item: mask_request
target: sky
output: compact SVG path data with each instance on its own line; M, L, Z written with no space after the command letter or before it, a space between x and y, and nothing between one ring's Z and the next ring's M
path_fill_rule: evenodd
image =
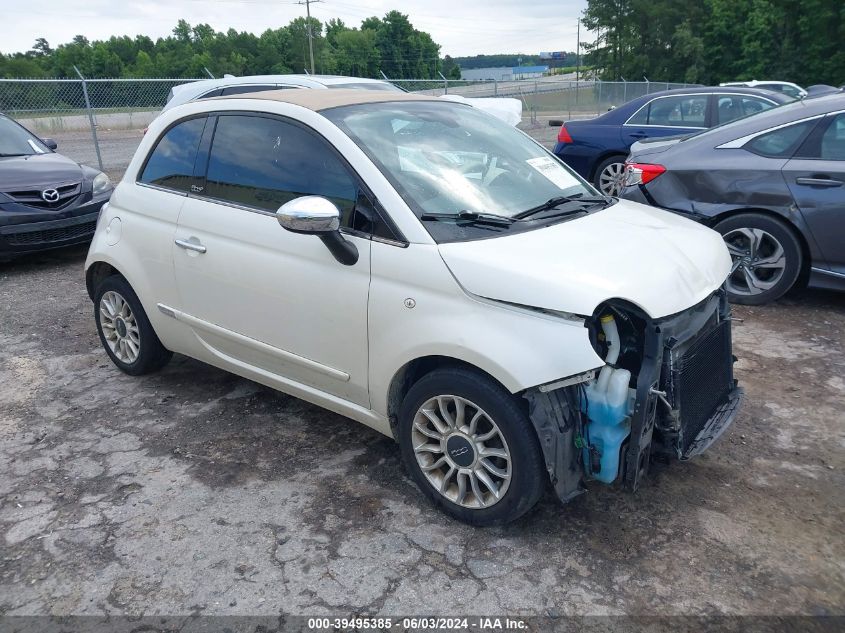
M268 28L284 26L292 19L305 13L305 6L290 0L0 0L0 53L10 53L29 50L37 37L45 37L53 47L68 42L79 33L91 40L106 39L113 35L147 35L154 39L169 35L179 18L183 18L191 24L208 23L217 31L227 31L230 27L259 34ZM516 52L535 54L544 51L575 50L577 21L588 0L394 0L324 0L311 5L311 15L325 22L334 17L340 18L349 26L358 26L364 18L375 15L380 17L394 8L408 15L416 28L430 33L435 41L441 45L441 54L455 56ZM582 39L590 39L582 28Z

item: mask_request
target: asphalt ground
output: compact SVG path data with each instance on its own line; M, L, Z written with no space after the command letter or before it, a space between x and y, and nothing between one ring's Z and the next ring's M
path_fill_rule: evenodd
M845 615L845 450L845 294L800 290L767 307L735 307L734 333L738 377L748 396L735 424L708 453L687 463L655 464L638 493L600 485L563 507L549 494L532 513L506 528L476 529L455 522L431 508L403 471L395 443L360 424L179 355L159 374L134 379L117 371L100 347L83 278L84 247L0 263L0 615L120 615L439 614L579 616L584 615L729 615L742 616Z

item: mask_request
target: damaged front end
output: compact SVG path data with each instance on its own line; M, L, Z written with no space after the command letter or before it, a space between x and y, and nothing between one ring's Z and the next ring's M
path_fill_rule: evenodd
M529 390L525 395L529 403L531 419L539 436L550 478L561 501L566 502L584 491L583 482L590 480L612 483L622 481L635 489L646 472L652 453L686 460L705 451L733 422L743 395L733 375L730 307L723 287L695 306L669 317L653 319L629 303L609 301L599 307L587 324L594 347L606 363L597 376L592 372Z

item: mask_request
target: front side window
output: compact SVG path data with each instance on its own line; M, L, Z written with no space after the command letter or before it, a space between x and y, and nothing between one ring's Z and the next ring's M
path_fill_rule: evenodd
M755 153L768 157L787 158L792 155L810 128L816 124L815 120L801 122L757 136L746 144L745 148Z
M358 190L356 182L339 159L330 150L323 139L297 125L274 118L244 115L221 115L218 120L209 157L204 195L213 198L275 213L285 203L300 196L311 195L323 196L335 203L341 211L343 226L350 226Z
M206 121L204 116L183 121L170 128L158 142L147 159L139 180L143 183L164 187L178 191L187 192L194 181L194 164Z

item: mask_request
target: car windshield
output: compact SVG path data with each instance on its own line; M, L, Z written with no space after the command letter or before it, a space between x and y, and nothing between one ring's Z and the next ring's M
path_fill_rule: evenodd
M502 121L470 106L446 101L403 101L340 107L323 113L347 133L381 170L416 214L422 218L458 216L465 218L475 213L512 219L562 198L592 198L598 194L556 158L521 132Z
M13 121L3 116L0 116L0 157L7 156L17 156L47 153L50 151L38 138L31 134L24 128Z

